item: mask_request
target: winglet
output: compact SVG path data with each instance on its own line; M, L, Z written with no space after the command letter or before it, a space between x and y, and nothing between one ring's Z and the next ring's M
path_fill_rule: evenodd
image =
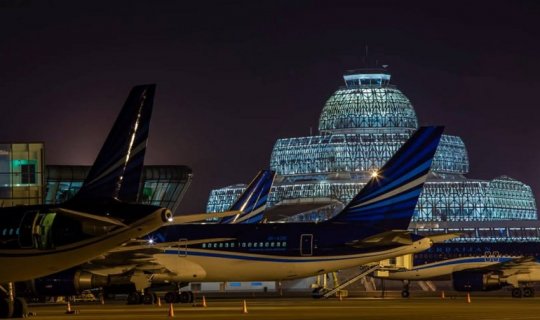
M71 201L73 203L95 199L113 198L128 202L135 202L137 199L142 172L155 91L155 84L137 86L132 89L125 103L81 188Z
M340 213L330 220L334 222L349 222L362 223L366 226L380 231L401 230L406 230L412 217L420 194L427 177L444 128L440 127L420 127L381 169L376 172L364 187Z

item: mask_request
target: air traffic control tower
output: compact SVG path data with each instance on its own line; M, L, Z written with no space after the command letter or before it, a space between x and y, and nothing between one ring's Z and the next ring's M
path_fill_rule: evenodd
M324 220L338 212L363 186L373 171L382 166L419 126L415 111L410 101L397 87L390 83L391 75L386 69L361 69L347 72L344 76L345 85L334 92L323 107L319 122L319 135L278 139L273 148L270 166L277 174L265 215L268 220L308 221ZM431 173L421 195L410 229L420 234L427 234L435 232L462 232L463 236L452 241L540 241L540 231L535 201L530 186L506 176L485 180L469 178L469 167L467 151L464 143L459 136L444 135L436 154ZM227 210L243 190L246 185L234 185L211 191L206 211L213 212Z

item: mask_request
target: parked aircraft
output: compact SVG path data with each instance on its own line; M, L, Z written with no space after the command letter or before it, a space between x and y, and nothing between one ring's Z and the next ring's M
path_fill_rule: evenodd
M535 292L531 284L535 282L540 282L540 242L496 242L486 243L470 242L468 243L439 243L426 251L414 255L412 269L398 268L391 268L382 272L380 278L404 281L404 287L402 291L402 297L409 297L409 282L414 281L441 280L451 280L455 291L487 291L498 290L506 286L512 286L512 297L518 298L523 297L533 297Z
M141 85L132 89L122 109L79 192L71 199L59 205L37 205L0 208L0 284L7 284L8 299L0 299L0 318L21 317L27 312L23 299L14 299L12 282L28 280L44 276L82 264L122 244L130 239L140 237L173 220L170 210L158 206L134 204L139 187L146 147L156 85ZM195 221L212 217L207 215L180 216L175 221L182 222ZM217 217L229 216L235 212L214 216Z
M64 271L29 281L24 284L19 284L20 288L39 296L70 296L80 294L83 290L104 287L108 288L122 286L131 292L127 301L132 304L145 303L152 303L155 299L154 295L142 294L146 288L150 287L151 282L159 283L174 281L170 273L161 274L163 267L154 263L152 254L162 252L162 248L152 246L152 243L161 240L148 237L139 241L132 241L123 246L111 250L100 257L80 266ZM266 204L269 192L275 176L275 172L270 170L261 170L226 213L200 214L196 216L207 218L217 215L226 216L217 223L235 224L261 220Z
M366 185L340 213L330 220L319 223L249 224L223 225L171 225L161 228L149 236L161 241L160 246L170 246L161 253L153 255L153 260L173 275L176 281L180 283L207 281L278 281L312 276L361 265L405 254L423 251L431 246L431 240L406 231L429 170L442 133L442 127L425 127L418 130L381 169L377 171ZM190 300L188 292L182 300L186 302ZM169 294L167 300L177 299Z

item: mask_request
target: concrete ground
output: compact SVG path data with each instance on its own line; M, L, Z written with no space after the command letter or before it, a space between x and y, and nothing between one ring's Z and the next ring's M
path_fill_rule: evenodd
M284 319L383 319L387 320L402 319L472 319L476 320L489 319L540 319L540 298L522 299L483 297L472 297L471 303L467 303L466 298L462 296L451 298L416 298L406 299L350 298L340 301L335 298L327 300L317 300L301 298L281 299L246 299L248 314L243 314L243 299L207 299L207 307L203 308L199 302L195 307L191 304L178 304L174 305L175 318L184 319ZM66 305L31 305L29 310L37 314L32 319L167 319L169 306L164 304L160 307L149 305L129 306L119 301L102 304L86 304L72 305L73 309L80 313L73 315L65 314Z

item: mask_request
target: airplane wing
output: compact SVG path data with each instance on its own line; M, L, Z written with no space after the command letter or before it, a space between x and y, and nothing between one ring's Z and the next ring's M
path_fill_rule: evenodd
M367 246L377 246L375 245L383 246L387 245L400 244L404 245L413 243L411 236L412 233L410 231L402 230L395 230L393 231L389 231L377 234L361 240L357 240L347 243L347 245L352 247L359 248Z
M193 222L205 220L209 219L220 218L228 217L237 215L243 213L240 211L224 211L226 212L208 213L193 214L185 215L181 215L173 217L173 224L180 224Z

